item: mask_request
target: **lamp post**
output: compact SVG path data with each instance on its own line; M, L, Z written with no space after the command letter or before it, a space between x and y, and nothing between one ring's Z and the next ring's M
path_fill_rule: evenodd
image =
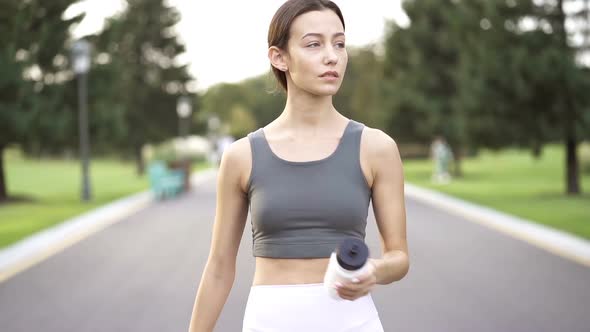
M207 127L208 129L208 134L211 144L215 144L214 143L217 138L217 132L221 125L221 122L218 116L214 114L213 114L208 117Z
M179 133L181 137L185 138L189 133L189 124L190 126L189 118L192 113L192 109L191 105L190 98L186 96L180 96L177 102L177 106L176 110L179 118Z
M215 114L210 114L207 121L208 136L210 147L211 147L209 161L214 164L219 165L220 159L220 155L218 155L217 142L217 131L221 124L219 117Z
M90 60L91 44L85 40L81 39L74 42L71 51L73 69L78 79L78 93L79 115L79 133L80 155L82 167L82 201L89 201L91 198L91 189L89 175L89 161L90 157L88 125L87 94L87 74L90 68Z
M208 119L208 129L210 133L211 134L215 134L217 130L220 127L221 123L219 117L216 115L211 115Z

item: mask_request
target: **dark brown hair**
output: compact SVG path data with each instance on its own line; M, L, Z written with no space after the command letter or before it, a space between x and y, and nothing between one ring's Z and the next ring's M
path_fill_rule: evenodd
M268 47L275 46L282 50L286 50L290 35L290 29L293 22L298 16L312 11L331 10L338 16L342 23L343 27L345 27L344 19L340 9L334 2L327 0L287 0L276 12L271 21L268 32ZM285 91L287 91L287 81L285 72L283 72L271 65L271 68L276 78Z

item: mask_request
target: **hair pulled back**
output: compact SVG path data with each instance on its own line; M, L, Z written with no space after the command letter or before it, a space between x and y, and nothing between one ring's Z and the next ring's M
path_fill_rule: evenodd
M282 50L286 50L290 35L290 29L293 22L297 17L308 12L326 10L332 10L338 16L342 23L343 27L345 27L344 19L340 9L334 2L327 0L287 0L276 12L271 21L268 32L268 48L275 46ZM287 84L286 73L278 69L271 65L271 68L275 77L284 90L287 91Z

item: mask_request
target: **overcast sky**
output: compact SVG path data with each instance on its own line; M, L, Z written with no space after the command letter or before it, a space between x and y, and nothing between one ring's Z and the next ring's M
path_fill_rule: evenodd
M266 37L269 23L274 13L285 0L169 0L170 4L175 5L182 15L182 19L177 26L179 37L186 44L187 52L180 60L184 63L189 63L191 72L197 79L196 87L201 90L219 82L235 82L266 72L269 68ZM400 0L334 0L342 10L346 24L347 45L359 46L379 42L383 36L385 20L393 19L404 26L408 21L400 6ZM72 16L85 11L87 16L73 31L75 38L100 31L105 18L123 9L123 2L119 0L87 0L72 7L66 12L66 16Z

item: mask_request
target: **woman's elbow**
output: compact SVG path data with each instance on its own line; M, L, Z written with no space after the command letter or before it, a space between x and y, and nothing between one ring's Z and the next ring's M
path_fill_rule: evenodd
M205 268L205 272L212 275L216 278L225 279L229 278L233 280L235 276L236 264L235 260L226 259L213 256L211 256L208 260Z
M410 266L410 261L408 255L406 254L400 265L400 276L398 280L400 280L404 278L409 272Z

